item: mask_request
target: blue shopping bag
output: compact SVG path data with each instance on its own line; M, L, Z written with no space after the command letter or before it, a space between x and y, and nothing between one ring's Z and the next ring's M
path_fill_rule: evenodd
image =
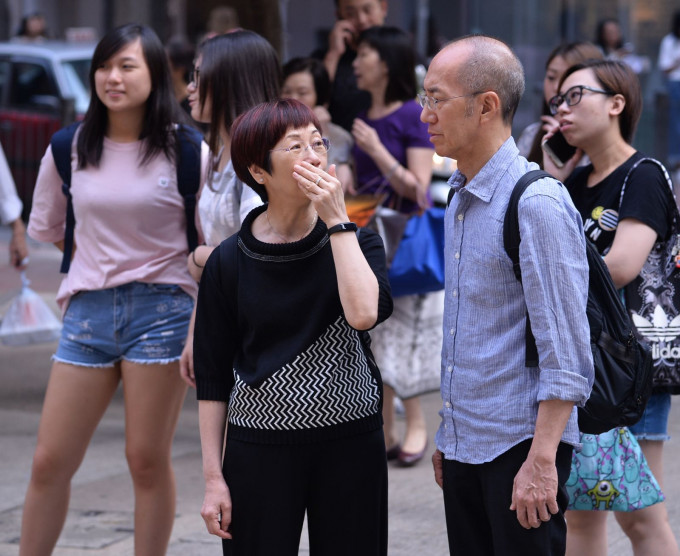
M388 275L393 297L416 294L422 294L443 289L445 276L444 263L444 219L446 208L435 207L427 210L421 214L412 216L407 223L405 230L391 264Z

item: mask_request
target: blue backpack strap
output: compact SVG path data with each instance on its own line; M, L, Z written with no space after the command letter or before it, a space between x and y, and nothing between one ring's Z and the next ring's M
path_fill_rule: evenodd
M523 175L514 186L505 215L503 229L503 235L504 247L513 264L513 270L518 282L522 282L519 256L520 234L518 211L519 199L530 184L545 177L552 178L550 174L540 169L530 171ZM526 317L525 340L526 344L525 359L525 367L538 367L538 353L528 313Z
M73 252L75 220L72 201L72 197L70 192L71 180L71 156L73 140L77 129L81 123L77 122L56 132L52 137L50 143L52 153L57 170L62 180L62 191L67 199L67 209L62 262L60 270L61 273L68 273Z
M177 131L178 148L177 149L178 157L176 165L178 189L183 198L186 218L186 231L189 252L193 251L198 245L198 234L195 224L195 214L197 194L200 186L201 166L201 152L202 134L197 130L185 125L179 125Z

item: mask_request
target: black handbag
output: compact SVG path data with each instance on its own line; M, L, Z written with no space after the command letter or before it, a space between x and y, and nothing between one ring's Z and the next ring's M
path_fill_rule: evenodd
M670 236L666 241L658 242L654 245L638 277L624 288L625 301L638 339L651 351L654 367L653 386L654 392L668 392L672 394L680 394L680 225L680 219L669 174L661 163L651 158L643 158L635 163L626 176L622 188L619 206L619 212L628 179L634 169L645 161L657 164L666 178L673 203L674 213Z

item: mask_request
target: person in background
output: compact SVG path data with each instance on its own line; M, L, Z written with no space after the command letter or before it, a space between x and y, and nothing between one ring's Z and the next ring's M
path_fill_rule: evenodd
M669 238L674 211L673 203L664 173L655 163L643 163L634 170L628 179L623 200L621 194L624 179L634 164L645 156L631 145L642 109L642 92L638 78L626 63L606 60L586 62L570 67L559 82L559 93L549 103L566 141L579 148L573 158L559 170L546 155L545 169L565 184L583 220L586 237L592 241L602 255L617 288L623 288L638 276L655 243ZM585 440L598 451L586 450L574 454L569 485L570 505L567 513L568 531L567 553L571 556L598 556L607 553L607 514L598 504L585 508L578 497L583 489L580 478L608 480L617 455L606 453L615 444L622 446L629 432L623 427ZM662 460L663 442L668 439L667 425L671 402L670 393L653 393L640 422L630 427L630 431L637 437L649 467L641 456L636 459L632 450L626 452L620 468L625 477L621 484L609 482L613 488L622 492L626 487L631 502L637 502L636 489L659 490L656 481L662 483L663 469ZM679 556L678 546L669 524L666 506L659 497L653 505L639 509L623 507L626 511L615 511L616 518L633 545L634 555ZM590 164L574 169L582 152L589 156Z
M283 68L283 81L281 93L282 98L294 98L311 108L322 125L322 134L330 140L331 148L328 155L328 164L336 164L336 174L346 191L350 193L355 192L353 171L351 163L351 155L353 140L351 134L341 127L331 122L330 114L326 108L330 97L331 86L327 71L320 60L313 58L295 58L288 61Z
M184 39L178 38L170 40L166 45L165 48L169 61L174 94L181 107L189 114L191 110L189 105L187 88L190 77L192 71L195 54L195 48L190 42Z
M269 42L253 31L240 30L210 38L201 45L188 89L192 118L209 126L208 139L211 155L208 176L199 193L198 208L198 219L206 243L197 247L188 257L187 264L192 277L198 282L209 255L221 242L238 231L244 219L251 210L263 203L256 191L245 185L235 172L231 156L231 127L236 118L251 107L278 97L281 72L278 56ZM193 368L193 316L182 356L180 367L181 376L190 386L195 387Z
M555 117L551 114L548 103L557 93L558 85L563 74L572 65L591 59L603 59L603 54L595 45L589 42L573 42L557 46L549 55L546 63L543 84L543 90L542 107L540 121L532 123L523 130L517 141L517 147L521 155L531 162L537 163L543 168L543 151L541 146L546 133L555 127L556 123Z
M21 21L19 28L14 39L27 42L37 42L42 41L48 38L46 19L42 13L37 11L24 16Z
M28 250L25 237L26 233L24 224L21 218L22 208L22 204L17 194L15 184L1 144L0 145L0 223L11 227L11 238L9 244L9 260L11 265L19 270L24 270L28 263Z
M201 42L222 34L228 33L239 29L239 18L236 9L230 6L223 5L214 7L210 12L206 27L207 27L206 34L202 37Z
M56 297L65 321L53 362L42 411L36 447L23 511L19 554L23 556L51 555L66 519L72 477L80 465L93 434L121 381L125 400L125 452L134 491L134 543L136 556L165 555L175 516L175 480L171 462L172 440L187 388L177 372L197 289L186 267L187 246L185 206L177 185L176 148L180 133L175 124L185 116L174 99L167 58L162 43L150 27L130 23L107 32L94 50L89 77L91 96L89 108L74 138L71 188L75 221L73 258ZM28 228L30 237L64 248L67 201L50 146L40 165Z
M659 50L658 67L665 75L667 79L668 100L669 104L668 125L668 136L667 141L668 149L667 162L674 175L676 185L680 180L680 144L680 10L674 13L672 21L670 33L663 37Z
M427 193L431 179L433 150L428 138L426 127L420 120L420 107L416 104L415 56L410 36L400 29L386 26L371 28L361 33L357 42L357 56L353 64L358 88L371 94L370 108L355 119L352 129L355 142L353 153L356 168L357 192L385 196L384 205L408 215L427 207L429 203ZM374 352L385 383L385 402L383 408L384 427L388 458L406 466L414 465L423 458L427 444L427 431L419 396L438 387L440 362L443 291L428 294L402 296L394 299L395 310L391 319L375 329L372 335ZM406 433L402 443L396 436L394 401L395 393L403 402L406 419Z
M624 42L620 24L618 20L613 18L606 18L599 21L596 29L595 44L600 48L605 59L621 60L627 55L633 52L632 44Z
M380 375L372 359L366 332L391 314L392 306L382 243L377 234L348 222L343 191L332 165L326 170L328 144L311 109L292 98L256 105L237 119L232 128L232 157L238 177L268 202L249 213L238 233L220 244L212 253L202 275L197 306L194 352L205 491L201 513L209 532L223 539L223 554L235 556L297 556L306 513L311 555L387 556L387 470L380 412L382 400Z
M446 288L441 373L442 408L433 461L435 480L443 490L450 553L479 556L564 554L566 538L565 512L567 500L564 488L569 474L572 450L579 442L576 405L584 405L590 393L594 376L587 317L588 268L582 222L564 187L552 178L542 178L529 186L518 202L522 242L522 284L516 279L503 244L503 222L512 190L520 177L536 166L519 155L511 135L512 120L524 90L523 65L506 44L486 36L470 36L452 42L433 58L426 76L422 116L438 155L457 159L458 169L449 181L455 193L446 212ZM527 369L525 336L528 317L537 340L539 366Z
M358 90L352 65L356 56L357 40L360 33L370 27L383 25L387 14L387 0L335 0L337 20L332 29L328 38L328 48L324 53L318 52L312 56L322 58L333 86L329 105L329 109L333 122L350 131L357 114L370 106L370 97L366 92Z

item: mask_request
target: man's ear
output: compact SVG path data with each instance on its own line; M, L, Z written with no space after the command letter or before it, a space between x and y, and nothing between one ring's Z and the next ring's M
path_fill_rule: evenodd
M258 183L263 183L267 175L270 175L266 171L256 164L253 164L248 167L250 173L254 180Z
M480 94L481 98L481 116L486 118L492 117L497 113L501 111L501 102L499 97L497 93L493 91L489 91Z

